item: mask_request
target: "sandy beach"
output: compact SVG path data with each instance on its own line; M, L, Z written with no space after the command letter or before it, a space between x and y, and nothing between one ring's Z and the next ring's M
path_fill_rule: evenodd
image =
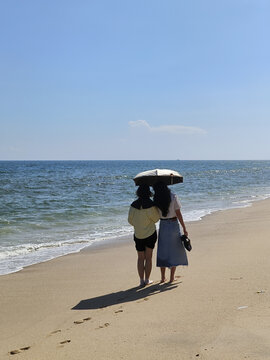
M270 260L270 199L254 203L249 207L222 211L206 216L203 220L186 224L194 247L189 256L189 267L177 269L175 283L159 284L160 274L155 265L156 251L154 252L152 278L155 283L139 289L136 268L136 253L132 239L99 248L91 248L44 263L28 267L19 272L0 277L1 296L0 301L0 359L66 359L198 359L270 359Z

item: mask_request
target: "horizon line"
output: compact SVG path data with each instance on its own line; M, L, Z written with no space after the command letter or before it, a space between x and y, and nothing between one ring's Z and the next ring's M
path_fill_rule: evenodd
M107 161L181 161L232 161L270 161L270 159L0 159L0 162L13 162L11 161L18 162L30 161L34 162L35 161L40 162L45 161L43 162L64 161L70 161L68 162L77 161Z

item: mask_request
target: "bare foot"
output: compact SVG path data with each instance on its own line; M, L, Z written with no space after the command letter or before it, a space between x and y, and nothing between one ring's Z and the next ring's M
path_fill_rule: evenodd
M160 283L164 283L167 279L165 278L163 279L161 279Z

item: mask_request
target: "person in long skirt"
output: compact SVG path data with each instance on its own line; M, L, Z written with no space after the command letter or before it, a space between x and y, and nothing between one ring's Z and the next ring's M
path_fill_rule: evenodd
M154 206L153 202L150 198L152 194L148 185L143 184L139 186L136 193L139 198L133 202L129 208L128 221L134 228L134 239L138 257L137 264L137 268L140 279L140 286L148 285L154 282L150 279L150 275L152 268L152 253L157 239L157 235L155 223L159 220L159 214L158 209Z
M172 193L166 184L162 182L158 182L153 187L155 192L154 197L154 204L158 207L160 215L160 222L158 238L157 261L157 267L160 267L161 273L161 283L166 281L165 275L166 271L166 267L170 269L170 282L174 282L176 268L178 265L187 266L188 262L186 251L181 240L181 233L180 224L182 228L184 235L189 236L180 210L181 206L180 202L176 194Z

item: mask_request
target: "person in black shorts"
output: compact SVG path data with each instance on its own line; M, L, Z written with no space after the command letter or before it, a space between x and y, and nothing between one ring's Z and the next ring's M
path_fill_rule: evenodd
M158 210L154 205L152 200L150 198L152 194L148 185L143 184L139 186L136 192L138 199L133 202L130 207L128 217L128 221L134 228L134 237L135 245L138 255L137 268L140 279L140 285L143 286L152 283L153 281L149 279L152 268L152 253L157 239L157 235L155 223L159 220L160 216Z

